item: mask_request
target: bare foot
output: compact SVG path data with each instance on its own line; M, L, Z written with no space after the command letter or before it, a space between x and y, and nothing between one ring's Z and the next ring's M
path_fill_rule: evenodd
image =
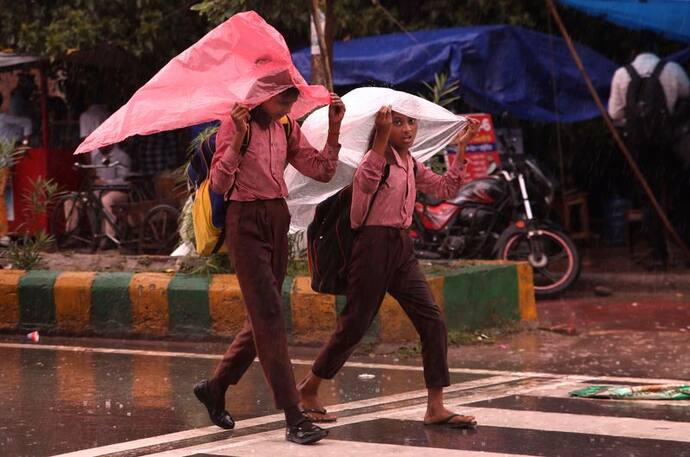
M297 388L299 396L299 407L303 412L311 421L316 423L325 422L336 422L337 416L328 413L318 396L318 387L320 383L320 379L313 379L314 376L310 374L297 384Z

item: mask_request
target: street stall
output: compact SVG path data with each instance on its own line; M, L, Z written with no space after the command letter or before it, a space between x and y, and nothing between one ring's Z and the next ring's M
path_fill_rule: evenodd
M686 43L690 43L690 25L687 20L690 9L690 3L664 0L652 0L641 2L633 0L611 1L571 0L560 0L561 3L634 30L649 30L666 38ZM656 194L660 189L653 190L648 180L631 151L608 114L600 95L594 87L592 76L587 66L583 64L581 56L573 42L553 0L546 0L547 7L567 45L572 58L577 67L606 126L618 149L627 163L650 204L650 208L658 217L664 229L666 239L662 242L668 247L669 241L673 241L681 251L686 263L690 258L690 248L673 223L667 213L668 208L663 208ZM689 48L663 59L679 62L688 58ZM681 150L687 145L681 141L680 144L671 144L672 151L681 158L687 157L687 151ZM686 118L681 127L687 131L689 125ZM681 165L676 161L676 166Z
M2 82L2 89L6 104L9 105L11 91L20 72L26 74L39 81L38 88L38 100L30 100L34 103L38 102L38 118L33 127L34 134L28 143L29 147L16 162L10 171L5 189L5 202L9 234L23 233L34 234L39 230L48 228L47 215L43 212L39 214L31 214L28 201L25 196L30 193L36 181L40 178L53 180L62 188L67 189L74 188L79 179L78 173L72 168L72 152L69 148L51 146L50 137L48 89L45 61L41 57L0 53L0 75Z
M530 155L550 162L558 184L555 195L547 202L550 209L560 214L561 223L572 238L587 242L593 239L590 223L601 225L602 220L590 217L589 203L599 204L595 214L606 213L606 204L616 196L601 192L589 195L603 189L578 186L571 160L566 162L562 137L573 129L563 130L564 124L577 123L597 118L602 115L599 104L593 98L594 93L601 98L609 96L612 76L619 65L595 50L561 37L511 25L487 25L387 34L354 39L333 43L333 73L335 86L344 89L360 85L387 85L413 92L423 89L422 85L443 74L448 87L457 84L461 111L476 111L494 115L483 119L487 127L467 150L470 178L481 179L493 162L505 162L505 148L501 148L500 136L509 139L519 156L522 149L517 120L529 122L534 128L526 133L531 135ZM589 2L577 0L567 0L562 3L574 6L586 3L593 8L606 3L612 21L619 3L635 10L633 17L639 23L659 19L677 34L685 34L686 24L677 25L687 7L686 2L676 2L678 14L669 16L664 0L645 2ZM297 68L308 78L310 74L310 50L305 48L292 54ZM583 163L585 148L575 149L571 140L568 157ZM547 124L555 128L554 143L546 151L544 134ZM666 57L677 61L688 59L690 51L686 50ZM496 122L496 134L492 136L488 127L491 121ZM580 58L576 63L571 56L571 51L576 51ZM580 71L584 68L590 77L586 81ZM606 233L608 219L604 219L602 233ZM649 27L659 32L659 27ZM537 271L537 263L531 262Z

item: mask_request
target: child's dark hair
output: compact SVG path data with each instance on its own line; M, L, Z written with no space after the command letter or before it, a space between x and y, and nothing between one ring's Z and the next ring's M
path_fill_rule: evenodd
M270 124L271 120L266 114L261 107L261 104L252 109L250 112L251 119L256 121L264 127L268 126ZM289 100L294 101L299 97L299 90L293 86L277 94L277 96L289 99Z
M299 96L300 94L299 90L295 87L294 86L282 91L279 95L282 97L296 100Z

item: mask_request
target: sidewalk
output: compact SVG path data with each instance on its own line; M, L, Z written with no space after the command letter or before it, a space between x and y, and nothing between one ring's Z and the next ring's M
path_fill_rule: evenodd
M582 272L578 281L573 288L578 291L592 290L599 285L609 288L614 292L623 291L629 292L634 291L645 292L666 291L671 290L690 291L690 269L679 260L676 265L670 267L667 271L657 272L646 271L642 266L633 261L627 248L623 247L619 248L601 247L597 248L588 248L582 251Z

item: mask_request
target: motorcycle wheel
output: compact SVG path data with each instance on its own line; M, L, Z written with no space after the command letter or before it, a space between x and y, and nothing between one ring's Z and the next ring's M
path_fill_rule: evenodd
M570 238L563 232L551 229L539 229L533 240L540 243L542 252L546 255L546 264L542 267L535 267L529 258L531 253L530 247L527 237L527 233L517 233L507 239L504 245L499 248L499 258L503 260L516 261L526 261L533 265L535 295L539 298L552 297L561 293L570 287L578 279L580 272L580 257L576 247Z

